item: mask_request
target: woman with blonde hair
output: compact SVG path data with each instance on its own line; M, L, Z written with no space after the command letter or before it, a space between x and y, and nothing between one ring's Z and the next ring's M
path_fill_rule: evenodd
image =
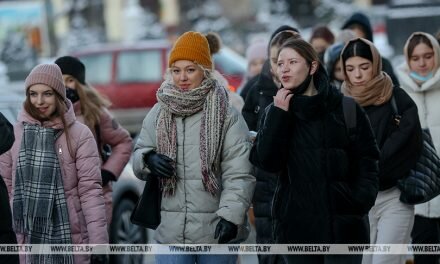
M183 34L175 43L169 55L168 73L157 93L158 102L146 116L134 150L133 167L135 174L141 179L146 172L159 180L162 197L160 209L161 221L155 232L155 240L162 244L174 243L185 244L211 244L237 242L247 239L241 229L247 225L245 216L251 201L255 185L255 179L251 174L251 166L248 159L251 145L246 124L240 114L230 105L227 89L213 76L213 62L206 37L200 33L191 31ZM238 255L197 255L156 255L156 263L236 263Z
M61 69L63 76L63 80L66 87L66 95L73 104L74 111L78 120L88 126L93 133L100 152L101 162L101 173L104 197L106 204L106 210L108 223L110 224L112 219L112 182L117 180L125 166L128 162L131 154L132 146L132 140L127 130L120 126L109 111L110 102L102 97L95 89L86 83L86 69L83 63L79 59L69 56L64 56L57 59L55 62Z

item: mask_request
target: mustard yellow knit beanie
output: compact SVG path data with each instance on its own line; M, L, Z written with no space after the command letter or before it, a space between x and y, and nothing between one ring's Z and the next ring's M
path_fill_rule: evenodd
M170 53L168 66L171 67L173 63L179 60L186 60L194 62L201 65L205 68L209 69L213 69L213 65L208 42L205 36L198 32L189 31L180 36L176 41Z

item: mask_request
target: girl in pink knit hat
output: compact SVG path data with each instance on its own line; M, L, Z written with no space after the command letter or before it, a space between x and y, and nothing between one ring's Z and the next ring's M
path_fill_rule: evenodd
M11 149L0 157L0 174L3 176L8 189L13 215L13 226L19 244L107 244L108 240L104 201L102 192L98 150L90 129L76 121L71 102L67 99L60 68L54 64L42 64L35 67L25 80L26 96L23 108L14 127L15 142ZM71 255L67 254L53 255L20 255L20 263L91 263L106 263L106 256L98 255Z

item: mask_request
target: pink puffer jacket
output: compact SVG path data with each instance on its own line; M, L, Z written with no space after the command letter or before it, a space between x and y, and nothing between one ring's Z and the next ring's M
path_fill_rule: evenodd
M67 147L66 134L64 133L56 140L56 150L59 156L59 160L62 174L66 201L68 209L73 244L106 244L109 242L107 230L107 224L105 212L105 206L102 193L99 156L94 138L91 132L86 126L75 120L73 107L70 107L68 111L64 116L69 128L72 149L75 156L72 158ZM19 115L18 121L14 127L15 141L13 147L6 153L0 156L0 174L3 176L8 189L11 205L12 205L15 181L16 167L22 138L23 128L23 122L38 124L42 124L33 118L23 110ZM74 255L74 262L77 264L90 264L90 256L86 255ZM61 129L64 126L59 118L57 120L44 122L43 126ZM24 238L22 234L17 233L17 239L19 244L24 244ZM24 255L21 255L21 263L24 263Z
M99 127L101 140L101 145L107 144L111 146L112 153L106 162L102 166L101 168L110 172L118 179L128 161L129 161L132 150L132 139L128 131L119 125L108 110L102 107L101 111ZM106 207L107 222L110 225L112 217L112 182L110 182L105 186L103 187L103 191ZM80 100L74 104L74 109L77 120L85 125L84 117L82 114ZM92 131L95 136L96 141L98 141L95 129Z

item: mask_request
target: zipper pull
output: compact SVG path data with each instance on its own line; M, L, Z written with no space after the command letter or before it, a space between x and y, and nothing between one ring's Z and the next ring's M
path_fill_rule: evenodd
M60 155L62 154L62 150L61 145L57 146L59 147L58 152Z

